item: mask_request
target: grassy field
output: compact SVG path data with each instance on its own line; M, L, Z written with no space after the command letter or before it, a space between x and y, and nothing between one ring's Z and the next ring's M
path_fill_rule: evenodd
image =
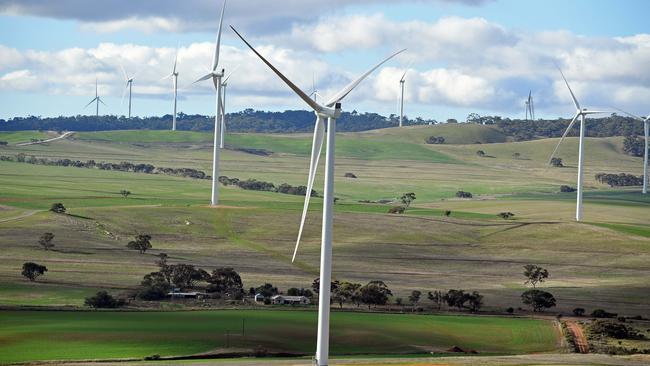
M314 351L317 313L312 311L245 311L225 310L221 311L165 312L54 312L40 311L0 312L0 345L0 362L19 362L39 360L123 358L142 357L157 354L162 356L183 355L238 349L262 348L270 352L284 352L310 354ZM483 317L395 315L334 312L332 316L331 354L385 354L443 352L454 345L482 353L512 354L553 351L557 349L558 341L557 327L552 321L513 318Z
M336 196L341 198L335 207L334 277L363 283L377 278L386 281L397 296L405 298L410 291L461 288L481 291L488 309L495 310L521 306L519 296L523 290L522 265L535 262L548 268L552 277L543 285L558 298L558 311L568 311L578 306L590 309L598 307L628 315L650 314L647 277L650 258L650 198L639 193L640 188L610 189L592 179L596 172L641 174L642 160L622 154L622 138L587 138L585 223L574 223L575 194L558 194L560 184L575 185L577 140L570 137L559 151L567 168L547 168L545 162L558 139L511 143L490 126L446 125L339 134L337 139ZM211 182L176 177L0 162L0 304L80 305L87 294L102 288L118 293L137 285L144 274L155 270L155 255L163 251L170 254L172 262L193 263L207 269L233 265L241 274L247 288L268 281L283 288L309 286L318 273L321 198L314 198L298 262L290 263L303 197L221 187L221 208L207 207ZM23 153L40 157L119 162L145 162L164 167L187 167L211 171L211 134L198 132L140 131L77 133L74 138L41 145L0 148L0 156ZM226 139L228 147L222 154L222 175L296 185L305 185L311 137L307 134L285 135L229 134ZM418 198L404 216L386 215L389 205L363 204L359 200L395 199L405 192L415 192ZM20 266L29 259L47 265L50 271L34 285L20 278ZM124 249L127 241L142 231L152 235L154 249L143 256ZM45 252L35 242L46 230L55 234L55 251ZM57 215L45 212L53 202L63 202L71 215ZM426 145L423 140L429 135L444 136L450 145ZM259 156L236 151L233 147L266 149L270 156ZM472 191L475 199L455 199L456 190ZM513 211L516 220L497 220L497 212ZM134 193L126 200L118 194L123 188ZM322 193L322 168L315 189ZM344 178L344 172L354 172L358 179ZM478 148L491 157L477 157ZM446 209L453 212L448 218L441 215Z
M24 142L28 142L32 139L44 139L49 137L48 133L35 131L14 131L12 132L0 132L0 141L4 141L10 144L14 144Z

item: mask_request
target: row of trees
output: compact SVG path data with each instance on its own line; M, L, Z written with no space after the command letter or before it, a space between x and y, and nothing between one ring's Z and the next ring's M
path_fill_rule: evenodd
M0 156L0 161L10 161L40 165L57 166L119 171L149 174L161 174L200 179L210 179L211 177L202 171L190 168L179 168L157 167L151 164L142 163L136 164L124 161L119 163L101 162L96 162L93 160L84 161L65 159L58 159L38 158L34 156L30 156L20 153L13 157L9 156Z
M601 173L597 173L594 178L599 182L603 184L607 184L611 187L628 186L638 186L643 184L643 177L630 174L623 173L617 174Z
M254 179L241 180L237 178L230 178L226 176L220 176L218 180L224 186L234 185L240 188L247 190L265 191L296 195L305 196L307 191L307 186L293 186L286 183L283 183L276 187L272 182L261 181ZM318 195L316 191L312 189L311 196L316 198Z

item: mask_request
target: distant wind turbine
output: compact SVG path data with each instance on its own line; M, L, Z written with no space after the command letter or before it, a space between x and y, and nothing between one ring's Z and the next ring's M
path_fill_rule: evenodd
M341 114L341 101L370 74L386 62L404 50L395 53L376 65L360 77L349 84L323 105L318 104L286 77L257 51L231 26L232 29L255 54L306 103L315 111L316 118L307 187L300 227L292 261L294 261L296 256L305 221L318 163L325 135L325 119L328 120L327 131L326 166L323 205L323 214L321 252L319 298L318 333L316 355L316 362L318 366L328 366L329 348L329 325L332 259L332 237L334 186L334 161L336 120Z
M643 178L643 186L642 193L647 195L648 183L648 179L649 147L650 117L650 115L644 118L621 110L618 110L644 123L644 155Z
M206 80L212 79L216 92L216 104L215 125L213 147L212 191L211 192L211 205L214 206L218 204L218 186L217 186L219 170L221 129L221 122L222 114L221 110L222 102L221 87L224 70L218 71L217 70L219 63L220 43L224 13L225 11L226 1L224 0L221 12L218 31L215 43L215 50L210 72L204 76L195 81L195 83Z
M100 116L99 115L99 103L101 103L106 106L106 105L98 94L98 82L96 78L95 98L94 98L83 108L85 109L86 108L94 102L96 103L96 117Z
M129 120L131 118L132 100L132 86L134 79L135 75L137 75L137 73L130 77L128 75L126 71L122 65L120 65L122 71L126 82L126 86L124 90L123 89L122 100L122 104L124 99L126 91L128 90L129 97L128 104L128 116Z
M529 93L527 100L525 101L526 117L526 121L530 120L529 119L529 115L531 120L535 120L534 103L532 95L532 89Z
M403 74L399 82L400 84L401 93L400 100L400 112L399 123L399 127L403 127L403 123L404 101L404 94L405 78L407 73L408 73L411 63L410 62Z
M222 117L221 115L220 141L220 148L222 149L224 148L224 144L226 125L226 114L225 110L226 100L226 92L228 84L229 79L238 68L238 66L225 77L221 83L223 94L221 108Z
M586 108L581 108L562 71L557 67L571 95L572 100L576 109L576 113L554 150L549 160L549 166L559 147L574 125L578 118L580 118L579 152L578 163L577 192L576 215L576 221L582 221L583 186L584 164L584 140L586 116L592 114L596 114L609 113L605 111L600 111L590 110Z
M173 66L171 74L164 77L163 80L171 78L173 83L173 94L174 98L173 105L172 130L172 131L176 131L177 106L177 84L179 72L178 74L177 70L178 48L177 48Z

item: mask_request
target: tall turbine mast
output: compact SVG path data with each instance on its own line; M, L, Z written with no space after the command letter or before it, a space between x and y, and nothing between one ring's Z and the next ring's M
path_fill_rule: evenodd
M403 127L403 122L404 102L404 94L405 78L407 73L408 73L411 63L410 62L399 81L400 85L401 94L400 97L400 112L399 123L399 127Z
M221 85L224 74L224 70L216 71L219 65L220 43L222 31L223 19L226 5L226 1L224 0L221 12L218 31L215 43L215 50L212 63L211 70L208 74L198 79L195 83L206 80L212 79L216 92L216 108L213 147L213 161L212 178L211 201L211 206L216 206L218 203L218 180L219 170L220 150L221 128L221 122L222 114L221 110L222 102L222 90Z
M583 186L584 164L584 146L585 124L587 115L596 114L609 113L604 111L593 111L586 108L581 108L579 103L570 87L568 82L559 67L557 67L570 93L573 103L576 108L576 113L554 150L549 161L549 165L559 147L574 125L578 118L580 118L579 152L578 163L577 192L576 215L576 221L581 221L583 216L583 211L582 207L583 199Z
M322 106L312 99L285 76L259 53L231 26L233 30L252 51L307 104L314 110L316 117L307 187L300 227L292 261L295 259L305 221L318 163L323 143L326 138L326 166L323 205L323 215L321 245L320 280L319 297L318 332L316 354L316 365L321 366L327 366L329 359L329 328L332 256L332 237L334 186L334 161L336 122L341 113L341 101L364 79L371 73L387 61L404 50L397 52L375 66L357 79L349 84ZM327 120L327 132L325 132L325 120Z

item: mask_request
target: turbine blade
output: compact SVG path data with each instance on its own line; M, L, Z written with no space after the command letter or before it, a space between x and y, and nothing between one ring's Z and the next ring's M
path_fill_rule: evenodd
M218 66L220 49L220 43L222 31L223 20L225 9L226 4L226 0L224 0L221 13L218 32L215 45L215 52L213 58L212 67L212 71L216 70Z
M213 74L211 73L210 73L206 75L193 82L194 83L195 83L206 80L212 78Z
M580 113L577 113L571 122L558 143L555 148L549 159L548 164L549 166L551 162L551 161L554 157L561 144L572 128L580 115Z
M562 71L559 67L556 66L558 69L566 85L570 92L572 99L577 110L579 110L581 109L579 104L572 90L569 85L569 84Z
M176 51L175 58L173 66L172 74L175 74L176 72L177 67L178 53L178 48L177 46Z
M400 80L400 82L405 81L405 77L409 70L413 62L413 60L411 60L407 66Z
M127 80L129 79L125 69L124 68L122 64L120 64L121 72L122 70L125 80L129 81Z
M391 55L376 65L358 78L349 84L340 91L326 103L326 107L331 107L342 100L344 98L369 75L383 64L397 55L405 51L407 49L403 49Z
M258 52L251 46L235 28L231 25L230 27L245 44L280 78L304 101L311 107L314 111L319 112L323 109L319 104L315 102L306 94L298 87L286 77L276 68Z
M313 139L311 156L308 180L302 216L298 235L292 259L292 263L294 262L296 257L305 222L314 181L325 135L324 119L317 117L315 125Z
M623 110L622 109L614 108L615 109L620 112L624 113L631 117L640 121L644 121L646 120L642 117L640 117L635 114L630 113Z
M605 111L593 110L587 110L582 112L584 113L582 114L603 114L612 113L609 111Z
M103 104L105 106L107 106L106 103L102 102L104 101L100 99L102 98L97 97L99 98L97 98L99 102Z
M123 90L122 96L121 99L120 105L123 105L125 96L128 89L129 83L127 82L126 86Z
M97 100L98 97L96 97L92 99L89 103L84 106L84 110L86 108Z

